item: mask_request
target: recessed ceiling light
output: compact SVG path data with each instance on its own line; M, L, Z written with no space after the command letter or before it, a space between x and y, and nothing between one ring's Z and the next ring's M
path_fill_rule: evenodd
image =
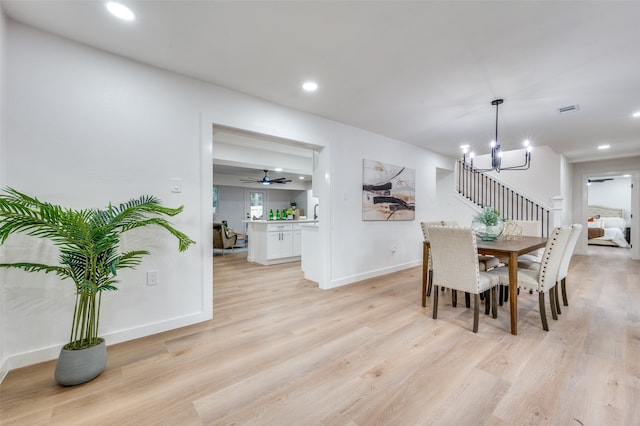
M640 117L640 111L638 111L634 113L633 112L632 117L636 118Z
M304 83L303 84L302 86L305 91L310 92L316 91L318 88L318 84L312 81L308 81Z
M610 145L606 144L602 145L600 145L597 147L599 150L603 150L611 148L610 147Z
M303 176L299 176L300 181L301 180L304 180L306 178Z
M135 19L134 13L126 6L120 3L116 2L108 2L106 5L107 9L115 16L123 20L130 21Z
M279 167L278 167L274 169L276 172L282 172L283 169Z

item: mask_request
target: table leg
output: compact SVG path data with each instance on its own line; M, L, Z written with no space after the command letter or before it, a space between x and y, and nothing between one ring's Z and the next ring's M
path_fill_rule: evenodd
M517 253L509 253L509 263L508 267L509 277L509 293L511 328L511 332L513 335L517 335L517 322L518 314L517 297L518 285L517 281L518 259Z

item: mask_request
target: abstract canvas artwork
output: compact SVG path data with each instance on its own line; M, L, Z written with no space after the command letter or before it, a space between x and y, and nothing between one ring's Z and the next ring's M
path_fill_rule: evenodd
M403 221L415 219L415 170L401 166L397 166L371 160L363 159L363 221Z

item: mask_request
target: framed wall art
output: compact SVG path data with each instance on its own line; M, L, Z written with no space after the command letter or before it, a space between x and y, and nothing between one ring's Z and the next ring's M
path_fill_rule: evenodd
M363 221L410 221L415 219L415 170L400 166L391 165L378 161L363 159L363 182L362 207Z

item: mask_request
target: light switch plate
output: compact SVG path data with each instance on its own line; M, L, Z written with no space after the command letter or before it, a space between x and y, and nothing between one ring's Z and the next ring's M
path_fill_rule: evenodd
M176 193L181 193L182 191L182 183L180 178L172 178L171 181L171 192Z

